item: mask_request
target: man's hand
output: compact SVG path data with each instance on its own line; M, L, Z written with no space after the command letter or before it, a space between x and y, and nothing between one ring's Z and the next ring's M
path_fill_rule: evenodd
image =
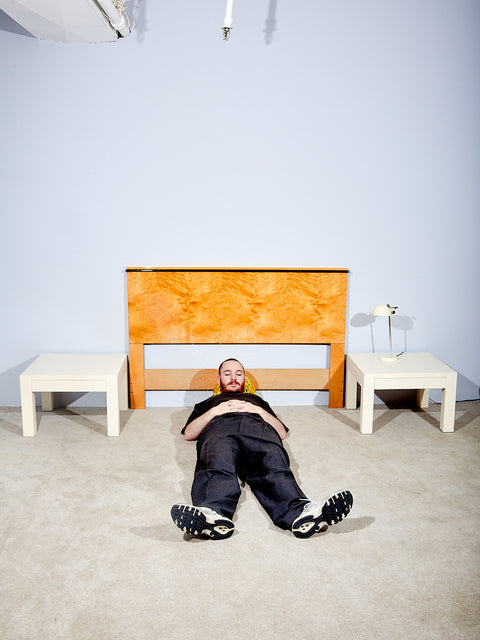
M242 412L247 410L245 406L251 404L242 400L233 399L223 403L217 406L222 407L221 413L232 412Z
M238 400L231 400L226 403L221 403L228 405L227 411L236 412L256 413L266 422L276 430L282 440L286 435L286 430L284 424L261 407L248 401Z
M213 407L187 425L184 435L186 440L195 440L213 418L230 412L244 411L245 409L239 407L247 403L242 401L233 399L235 400L226 400Z
M286 431L284 425L276 418L262 408L250 402L236 399L232 399L222 402L208 410L206 413L192 421L186 428L185 433L185 439L190 440L195 440L211 420L217 416L229 413L239 412L256 413L266 422L276 430L282 440L286 437Z

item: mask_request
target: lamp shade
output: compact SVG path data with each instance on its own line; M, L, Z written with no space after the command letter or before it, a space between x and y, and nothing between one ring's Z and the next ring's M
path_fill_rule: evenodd
M391 307L388 305L382 305L382 304L374 307L373 312L372 310L372 315L376 316L385 317L393 315L395 312L396 307Z

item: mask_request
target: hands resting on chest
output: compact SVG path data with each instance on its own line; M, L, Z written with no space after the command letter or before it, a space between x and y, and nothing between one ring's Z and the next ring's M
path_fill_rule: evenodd
M187 425L185 432L185 439L190 440L195 440L211 420L215 417L228 413L242 412L259 414L262 419L273 427L277 432L282 440L286 435L286 429L282 422L261 407L245 400L229 399L213 407Z

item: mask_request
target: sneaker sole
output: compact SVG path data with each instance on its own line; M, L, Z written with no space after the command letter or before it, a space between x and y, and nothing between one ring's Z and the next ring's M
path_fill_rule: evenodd
M234 523L227 518L206 516L199 508L193 506L181 504L176 504L171 509L171 515L174 523L178 527L186 534L196 536L205 536L213 540L225 539L231 536L234 530Z
M317 516L308 515L298 520L295 524L295 529L292 529L293 534L299 538L308 538L314 534L326 531L329 526L336 524L344 519L349 513L353 504L353 495L348 491L343 491L329 497L325 502L322 508L322 512Z

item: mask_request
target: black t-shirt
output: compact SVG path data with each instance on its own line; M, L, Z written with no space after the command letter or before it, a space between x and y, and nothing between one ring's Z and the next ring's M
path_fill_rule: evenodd
M239 392L224 392L214 395L195 405L193 410L181 432L183 435L188 424L200 416L213 407L223 402L233 399L246 401L261 407L275 418L278 418L270 406L265 400L254 394ZM289 430L285 427L287 431Z

